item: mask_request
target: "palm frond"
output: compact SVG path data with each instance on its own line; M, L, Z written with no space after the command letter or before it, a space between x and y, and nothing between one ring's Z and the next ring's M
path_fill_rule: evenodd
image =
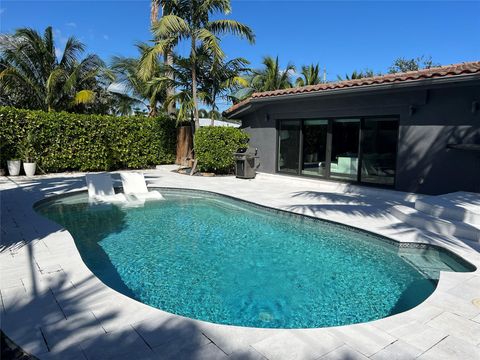
M252 29L246 25L234 20L226 19L228 20L218 20L212 21L207 24L206 28L216 35L232 34L239 37L247 39L251 44L255 43L255 37L254 33Z
M94 102L95 98L95 94L93 91L89 90L82 90L78 92L75 95L73 102L76 105L84 104L88 104Z

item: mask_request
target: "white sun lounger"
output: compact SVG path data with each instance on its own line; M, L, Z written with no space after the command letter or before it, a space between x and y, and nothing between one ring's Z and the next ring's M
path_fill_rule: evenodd
M111 177L108 173L99 173L95 174L87 174L85 175L88 191L89 198L90 202L117 203L123 203L127 201L126 197L123 193L116 194L114 190L113 183Z
M164 198L159 192L155 190L151 191L148 190L145 180L144 175L140 173L121 173L121 177L123 186L124 193L128 196L132 196L137 199L142 200L164 200Z

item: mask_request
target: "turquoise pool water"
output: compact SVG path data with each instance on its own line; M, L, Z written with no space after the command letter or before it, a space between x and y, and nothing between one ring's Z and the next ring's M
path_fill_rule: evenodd
M161 190L167 200L148 202L142 207L130 208L111 205L89 205L86 194L73 195L38 205L37 211L60 224L71 232L85 264L108 286L142 302L169 312L197 319L224 324L268 328L309 328L350 324L377 319L408 310L425 300L435 289L440 270L455 271L472 271L470 266L444 252L433 249L401 248L382 238L347 227L307 218L302 216L279 213L224 197L190 191Z

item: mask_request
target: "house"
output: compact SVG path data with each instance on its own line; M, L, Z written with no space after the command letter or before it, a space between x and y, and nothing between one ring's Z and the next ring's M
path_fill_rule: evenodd
M259 171L387 187L399 190L430 194L437 194L462 190L480 192L480 61L394 74L258 93L228 109L224 114L229 118L242 120L242 126L251 136L250 145L259 149Z
M240 125L235 123L223 121L221 120L214 120L214 125L212 126L231 127L239 127ZM201 127L210 126L212 125L212 119L210 118L199 118L200 125Z

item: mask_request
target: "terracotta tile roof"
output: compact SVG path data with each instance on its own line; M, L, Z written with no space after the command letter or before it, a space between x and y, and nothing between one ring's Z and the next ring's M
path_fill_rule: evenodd
M226 115L230 114L248 104L254 99L308 93L322 92L322 91L345 88L360 87L382 84L438 78L449 77L468 74L480 73L480 61L475 62L469 62L457 64L401 73L388 74L366 78L328 83L271 91L255 93L250 97L232 106L224 112Z

